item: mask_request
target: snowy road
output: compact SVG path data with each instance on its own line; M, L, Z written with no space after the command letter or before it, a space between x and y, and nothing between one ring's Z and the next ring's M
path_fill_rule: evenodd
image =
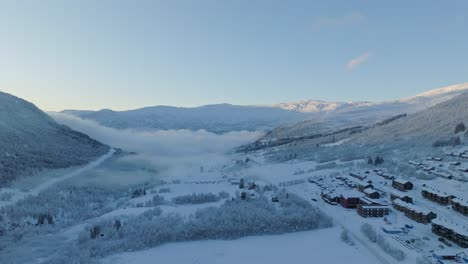
M114 155L116 149L112 148L107 153L96 160L84 166L79 168L76 170L66 174L60 177L52 179L43 183L39 185L27 192L16 192L10 201L5 202L0 204L0 208L2 208L9 205L14 204L19 201L30 195L36 195L42 191L53 185L65 180L79 175L98 166L108 159Z

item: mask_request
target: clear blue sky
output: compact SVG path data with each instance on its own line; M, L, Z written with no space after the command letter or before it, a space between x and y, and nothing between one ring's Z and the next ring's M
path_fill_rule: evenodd
M344 1L204 0L131 1L101 0L60 1L56 0L31 1L12 0L0 2L0 89L32 101L45 110L78 109L126 109L154 105L193 106L214 103L253 104L267 104L304 99L317 99L343 101L356 100L368 100L377 101L409 96L429 89L468 81L468 1Z

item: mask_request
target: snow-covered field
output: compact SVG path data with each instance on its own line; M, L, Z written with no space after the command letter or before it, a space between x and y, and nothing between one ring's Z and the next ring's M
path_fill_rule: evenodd
M136 263L140 264L165 263L190 264L219 264L258 263L279 264L290 263L299 264L322 263L361 263L365 264L378 263L378 259L367 253L365 249L358 245L350 246L340 240L341 227L274 236L264 236L250 237L229 241L203 241L174 243L147 250L116 255L107 258L102 261L103 264L125 264Z

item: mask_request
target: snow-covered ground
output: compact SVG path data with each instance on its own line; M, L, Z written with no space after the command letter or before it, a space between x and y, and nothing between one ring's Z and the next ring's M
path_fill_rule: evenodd
M72 170L64 174L57 177L50 178L36 186L26 191L24 191L17 189L8 188L0 189L0 194L5 193L11 193L11 198L6 201L0 201L0 209L5 206L13 204L26 197L27 196L33 196L57 183L77 176L85 172L93 169L99 166L105 161L114 155L116 149L110 148L109 152L95 160L86 165Z
M102 261L103 264L129 264L133 263L144 264L160 263L195 264L221 264L258 263L279 264L290 263L299 264L322 263L359 263L366 264L379 263L378 259L366 252L360 245L350 246L340 240L341 227L274 236L248 237L230 241L203 241L176 243L170 244L147 250L116 255L107 258Z

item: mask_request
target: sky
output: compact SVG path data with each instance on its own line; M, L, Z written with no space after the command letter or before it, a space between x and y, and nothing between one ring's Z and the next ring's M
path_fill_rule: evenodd
M120 110L156 105L193 106L220 103L247 105L271 104L306 99L317 99L333 101L383 101L409 96L431 89L468 81L468 1L348 1L208 0L135 1L111 0L72 0L14 1L0 1L0 90L27 99L45 110L80 109L95 110L105 108Z

